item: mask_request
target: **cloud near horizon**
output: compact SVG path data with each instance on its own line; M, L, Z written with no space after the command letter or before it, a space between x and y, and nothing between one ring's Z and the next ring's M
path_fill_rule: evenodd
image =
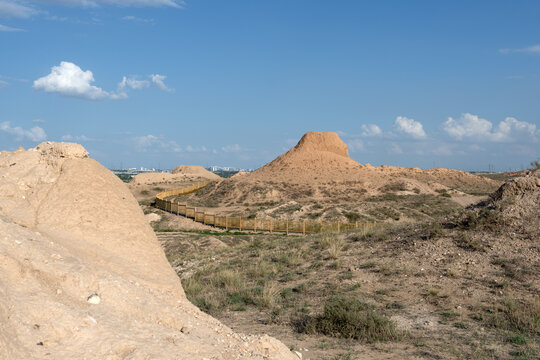
M88 100L103 100L108 98L114 100L125 99L129 97L125 89L130 88L135 90L139 90L150 86L150 81L146 80L138 80L134 77L128 77L124 76L122 80L119 84L116 92L112 92L106 91L99 87L92 85L95 80L92 71L88 70L84 71L74 63L63 61L57 66L53 66L49 74L34 81L33 86L34 89L50 93L57 93L64 96L73 97ZM160 89L167 92L175 91L166 86L163 81L167 76L151 74L152 82Z
M427 136L423 128L423 125L419 122L409 118L401 116L398 116L395 121L394 126L395 130L399 132L410 136L416 139L423 139L427 137Z
M383 133L381 129L378 125L374 124L368 124L366 125L361 125L362 132L361 135L363 136L370 137L382 135Z
M540 45L533 45L528 47L512 49L508 48L503 49L499 49L500 54L519 53L540 53Z
M19 126L12 127L10 122L8 121L0 123L0 131L2 131L15 136L17 140L27 139L36 142L40 142L46 140L47 136L44 130L40 126L35 126L28 130L26 130Z
M493 123L476 115L465 113L456 119L449 117L443 125L444 131L451 137L457 140L472 139L481 141L500 142L510 142L516 140L517 137L527 137L536 141L540 133L536 128L536 124L520 121L512 117L507 117L493 129Z

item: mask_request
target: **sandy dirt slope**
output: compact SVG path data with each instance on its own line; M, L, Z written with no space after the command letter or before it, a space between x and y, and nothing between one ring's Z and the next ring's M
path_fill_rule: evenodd
M218 179L221 177L207 170L201 166L180 165L172 170L171 174L182 174L190 176L197 176L206 178L211 179Z
M154 185L162 183L171 183L184 181L186 179L195 179L197 178L211 180L217 180L221 178L219 176L207 170L200 166L178 166L170 173L144 173L136 175L131 182L135 185Z
M67 143L43 143L34 149L0 153L0 299L0 359L168 359L293 359L297 358L283 344L269 337L253 337L236 334L213 318L202 313L187 301L178 278L170 266L138 204L124 184L112 173L91 158L81 145Z
M307 132L296 146L266 165L252 173L221 180L208 186L197 193L195 197L225 204L255 204L267 202L278 202L294 200L299 202L316 201L345 202L357 201L365 197L383 194L389 191L394 191L400 194L435 194L439 191L455 190L457 197L461 193L480 192L489 193L498 187L501 183L461 171L446 169L437 169L425 170L413 168L362 165L349 157L347 147L335 132Z

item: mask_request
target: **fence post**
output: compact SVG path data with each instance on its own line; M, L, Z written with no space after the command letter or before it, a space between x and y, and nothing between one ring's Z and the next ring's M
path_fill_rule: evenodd
M197 221L197 208L196 207L192 208L194 209L194 221Z
M228 230L228 217L226 214L225 219L225 226L227 232Z
M286 235L288 235L289 231L289 221L290 220L286 219Z
M241 233L242 229L242 218L240 215L239 220L239 230Z
M306 235L306 220L304 220L303 223L303 235Z
M337 231L340 232L340 229L341 225L339 220L337 226Z
M213 214L213 225L216 226L216 214Z
M273 222L271 217L270 219L270 223L269 230L271 235L272 233L273 227L272 229L273 225Z
M206 211L204 211L203 214L203 224L207 225L206 224Z
M356 221L355 226L355 228L358 228L358 221Z
M258 231L257 230L257 227L256 216L254 219L254 232Z

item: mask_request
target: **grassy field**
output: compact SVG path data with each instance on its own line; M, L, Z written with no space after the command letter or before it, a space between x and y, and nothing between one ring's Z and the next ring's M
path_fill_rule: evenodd
M540 266L538 245L525 234L514 233L501 222L496 213L487 210L481 214L465 211L453 216L420 223L379 226L369 231L308 236L290 236L189 232L167 233L167 238L160 236L169 260L181 278L188 298L197 306L237 330L252 333L268 333L281 339L292 348L301 350L312 359L355 359L358 352L376 357L397 358L417 357L422 358L534 359L540 357L540 307L539 292Z

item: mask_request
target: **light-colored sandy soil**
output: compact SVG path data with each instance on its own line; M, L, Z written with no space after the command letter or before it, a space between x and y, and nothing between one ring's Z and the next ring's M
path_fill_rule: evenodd
M460 193L483 190L487 193L495 190L501 183L461 171L446 169L436 169L424 170L417 168L410 168L383 166L377 167L359 164L348 156L347 147L336 133L328 132L324 133L310 132L304 135L297 145L265 166L249 174L218 181L197 193L197 197L213 200L223 204L240 203L247 205L268 202L280 202L292 200L303 202L310 201L345 202L385 193L391 190L401 194L435 194L439 191L454 189Z
M64 143L43 143L34 149L0 153L0 359L267 359L293 359L298 358L278 341L268 337L239 335L209 316L202 313L187 301L179 279L168 263L154 233L127 187L114 175L92 159L80 145Z

